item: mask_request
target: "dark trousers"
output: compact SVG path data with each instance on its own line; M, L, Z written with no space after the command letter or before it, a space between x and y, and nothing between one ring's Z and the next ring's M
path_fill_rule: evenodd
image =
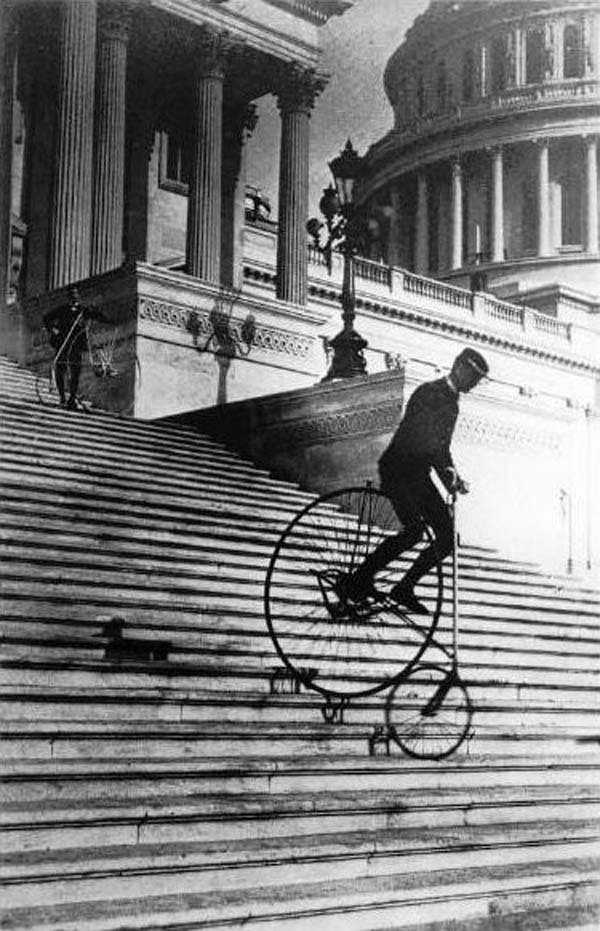
M413 471L391 475L380 468L381 490L390 500L401 523L401 531L396 535L385 539L366 559L362 568L371 576L385 567L398 556L418 543L423 537L425 523L433 532L435 542L422 551L407 572L403 580L410 589L439 561L445 558L451 553L453 545L453 527L448 507L428 473L424 471Z

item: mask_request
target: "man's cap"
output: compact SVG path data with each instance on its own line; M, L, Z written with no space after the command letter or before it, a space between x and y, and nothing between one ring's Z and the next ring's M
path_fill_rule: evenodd
M475 350L470 348L465 348L456 358L455 363L462 363L468 365L476 371L482 376L486 376L490 370L487 362L481 354Z

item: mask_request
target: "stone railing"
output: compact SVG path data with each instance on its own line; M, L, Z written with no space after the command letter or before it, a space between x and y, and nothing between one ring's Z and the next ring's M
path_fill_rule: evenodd
M577 79L558 82L512 87L496 95L480 99L473 103L461 103L448 110L429 112L419 117L413 117L397 124L396 128L378 145L374 147L374 152L381 153L390 145L395 145L400 137L404 143L413 138L425 136L434 128L437 132L446 128L450 128L459 123L472 121L495 112L534 109L560 102L577 104L600 97L600 81L596 79Z

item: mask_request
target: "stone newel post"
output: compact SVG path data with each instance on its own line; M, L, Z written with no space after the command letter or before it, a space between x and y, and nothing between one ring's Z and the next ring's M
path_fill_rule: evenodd
M96 0L63 0L61 14L57 133L54 174L54 190L51 223L49 286L55 288L88 276L90 268L92 213L92 169L96 32Z
M278 102L282 121L280 159L279 194L279 228L277 254L277 295L280 299L301 305L306 303L307 293L307 237L305 228L308 210L309 160L309 138L310 116L316 97L325 88L325 80L310 69L304 70L294 65L285 69L278 95Z
M196 46L197 56L194 92L194 110L193 115L194 137L188 208L187 246L187 265L189 274L216 284L220 284L221 256L221 231L223 88L227 55L230 47L226 34L206 31L201 34L200 42Z
M93 228L91 274L98 274L120 265L122 260L122 245L124 201L125 141L125 102L127 55L130 21L130 12L124 4L106 3L100 7L99 16L97 119L94 165Z

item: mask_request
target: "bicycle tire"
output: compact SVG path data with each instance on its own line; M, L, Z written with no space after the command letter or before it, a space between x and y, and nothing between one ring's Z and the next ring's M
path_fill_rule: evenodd
M399 531L399 523L390 500L378 490L368 485L330 492L310 503L292 519L279 538L270 561L265 581L264 602L266 621L276 652L295 680L325 696L340 699L374 694L391 685L403 672L417 661L430 642L438 622L442 602L443 580L440 559L417 593L430 607L431 613L425 617L411 615L390 599L381 587L385 583L391 586L402 577L408 565L405 555L393 561L376 579L378 597L355 602L343 595L343 581L386 536ZM431 531L425 530L425 544L434 543Z
M416 664L395 684L386 701L386 715L388 731L394 740L407 755L415 759L441 760L456 752L469 734L473 712L473 707L465 684L456 671L433 663ZM441 687L439 707L434 708L436 691Z
M86 332L88 345L87 352L82 355L81 370L77 395L78 405L83 410L94 412L104 411L122 416L128 416L133 414L141 382L141 367L133 346L133 337L122 336L114 326L100 324L94 321L88 325ZM74 345L69 352L76 350Z

